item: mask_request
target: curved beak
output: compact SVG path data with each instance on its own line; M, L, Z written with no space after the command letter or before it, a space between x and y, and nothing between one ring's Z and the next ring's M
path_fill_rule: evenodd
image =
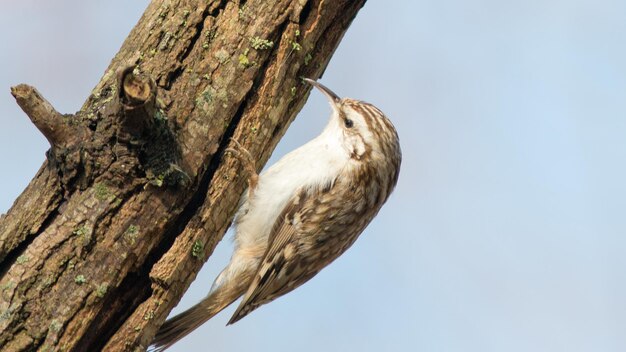
M304 81L310 84L320 90L330 101L333 106L339 103L341 99L340 97L331 90L322 84L314 80L307 78L302 78Z

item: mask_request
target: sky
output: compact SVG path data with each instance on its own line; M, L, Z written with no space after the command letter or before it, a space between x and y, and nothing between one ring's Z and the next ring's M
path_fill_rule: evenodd
M344 255L302 287L261 308L233 326L225 326L235 307L228 308L170 350L175 351L450 351L626 351L626 141L626 2L615 0L547 0L505 1L485 0L395 1L369 0L354 21L320 81L340 95L372 102L387 114L399 132L404 160L396 191L354 246ZM0 20L0 212L6 212L42 164L48 144L11 98L9 87L24 82L35 86L60 112L71 113L79 109L149 2L145 1L22 0L3 3ZM320 133L331 111L322 95L315 91L279 145L268 165ZM200 301L231 254L231 241L222 241L174 313Z

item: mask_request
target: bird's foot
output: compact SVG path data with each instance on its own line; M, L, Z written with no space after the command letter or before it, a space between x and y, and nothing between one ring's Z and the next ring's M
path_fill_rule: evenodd
M248 150L244 147L235 139L231 137L232 146L226 149L225 151L230 153L238 159L242 165L244 169L249 175L247 180L249 188L248 192L249 197L251 197L253 192L257 185L259 176L256 170L256 164L254 159Z

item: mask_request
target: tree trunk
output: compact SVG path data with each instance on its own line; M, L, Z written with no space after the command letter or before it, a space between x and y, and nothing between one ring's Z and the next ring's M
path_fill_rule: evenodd
M239 162L223 153L233 137L242 143L262 166L305 101L310 90L299 77L319 78L347 27L366 0L263 0L234 2L219 0L153 0L79 113L62 116L33 88L22 84L11 89L19 105L51 144L46 162L6 215L0 217L0 346L3 351L136 351L145 349L163 321L182 296L230 224L246 182Z

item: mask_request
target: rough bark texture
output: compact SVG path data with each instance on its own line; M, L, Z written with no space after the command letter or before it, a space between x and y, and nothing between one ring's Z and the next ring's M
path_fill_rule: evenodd
M219 0L153 0L79 113L61 116L34 88L22 84L11 90L18 103L51 144L46 162L7 214L0 217L0 344L2 351L133 351L145 349L157 329L184 293L229 226L246 181L237 160L222 155L232 136L242 143L263 166L294 116L302 107L310 89L299 80L300 76L319 78L341 38L365 0L264 0L231 2Z

